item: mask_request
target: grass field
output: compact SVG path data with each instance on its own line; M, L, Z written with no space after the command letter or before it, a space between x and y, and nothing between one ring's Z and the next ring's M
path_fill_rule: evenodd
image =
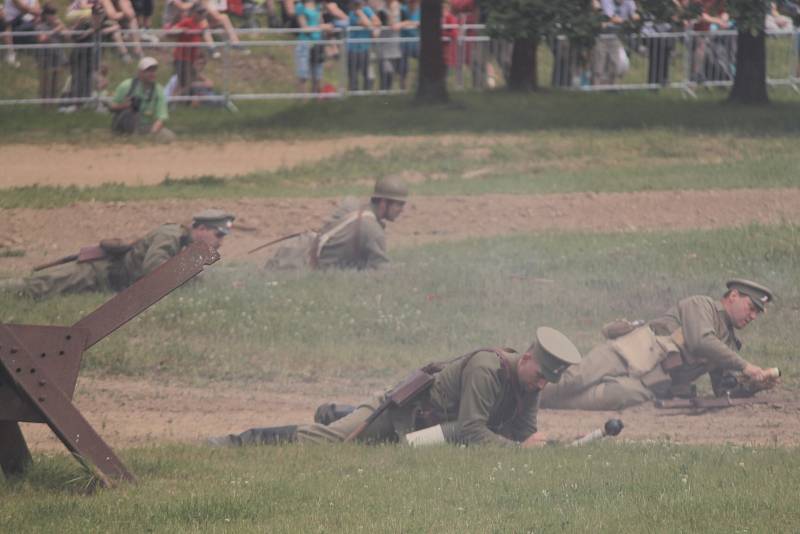
M481 449L442 447L418 450L397 447L321 446L297 447L293 446L219 450L175 446L125 451L125 459L140 476L140 483L86 497L79 494L87 480L67 458L42 459L24 481L0 484L0 518L7 532L119 533L170 532L613 532L794 532L800 519L796 503L798 484L792 473L800 469L798 450L737 448L724 446L688 448L663 444L616 446L612 444L578 448L551 447L534 450Z
M741 333L745 358L784 370L784 387L795 395L800 385L797 357L800 286L800 228L784 224L679 232L631 232L604 234L554 232L392 249L393 269L375 273L266 274L247 263L225 265L173 294L86 353L83 373L200 385L214 381L324 384L326 379L346 377L389 384L420 363L454 356L484 344L526 347L538 325L552 325L566 332L584 352L600 340L599 326L617 317L652 318L684 295L720 295L726 278L741 276L761 281L776 290L776 306ZM140 483L84 496L88 478L69 456L36 454L33 470L21 479L0 481L0 532L555 532L790 532L798 529L798 449L683 446L657 443L604 443L585 448L551 447L530 451L450 447L414 450L390 446L282 447L219 451L181 444L118 450ZM146 188L107 186L91 189L22 188L0 192L0 209L23 206L50 207L81 200L363 194L365 177L408 170L435 177L415 185L415 194L541 193L563 191L797 187L796 118L800 102L786 97L765 108L732 108L711 97L689 102L667 95L458 95L453 105L420 110L406 99L255 105L236 117L212 111L176 113L178 128L192 140L244 138L318 139L355 133L429 135L431 142L390 149L382 158L357 150L318 164L231 179L209 177ZM107 142L105 119L90 115L54 116L39 111L0 109L1 142ZM105 300L107 295L57 297L44 305L22 298L0 295L0 322L70 324ZM437 135L513 133L515 137L484 149L472 139L445 144ZM468 181L463 172L478 165L493 169L489 177ZM480 147L478 162L468 159Z
M318 380L329 375L394 380L406 370L427 361L454 356L476 346L495 345L526 348L537 326L548 325L563 329L584 351L600 340L599 326L618 317L653 318L683 296L694 294L720 295L728 277L745 276L762 281L776 291L780 304L744 332L744 355L764 365L784 368L788 387L797 387L798 363L794 357L800 338L796 330L799 277L795 262L800 250L800 231L793 225L679 233L561 234L522 236L432 245L395 251L393 270L378 273L322 272L307 275L263 273L250 263L211 271L202 281L177 292L125 327L124 335L113 335L86 354L85 367L92 372L205 380ZM47 306L9 296L0 297L3 322L70 324L105 299L103 295L85 295L51 299Z

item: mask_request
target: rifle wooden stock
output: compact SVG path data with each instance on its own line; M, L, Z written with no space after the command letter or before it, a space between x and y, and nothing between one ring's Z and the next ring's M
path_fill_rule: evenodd
M346 437L345 442L350 442L354 440L373 422L384 412L391 406L401 407L413 399L421 392L425 390L432 385L435 377L420 369L414 371L404 380L387 394L385 399L365 421Z
M97 245L92 245L90 246L82 247L78 253L65 256L56 260L39 265L38 265L32 269L34 272L46 269L55 266L76 261L79 263L103 259L108 256L101 246Z
M699 410L714 409L722 409L735 406L763 404L769 404L769 400L749 398L732 398L728 397L712 398L698 398L687 399L668 399L655 401L655 407L662 409L695 409Z

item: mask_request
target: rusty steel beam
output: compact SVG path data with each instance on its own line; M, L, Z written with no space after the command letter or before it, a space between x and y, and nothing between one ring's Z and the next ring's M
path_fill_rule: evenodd
M22 474L32 461L30 453L21 431L18 423L10 421L0 421L0 468L6 477Z
M18 421L45 422L74 456L106 486L114 485L118 481L134 481L133 476L71 401L74 391L83 352L191 278L219 259L219 254L208 245L199 242L192 244L148 275L111 299L71 327L0 324L0 466L5 475L21 474L32 458L18 425Z
M59 388L44 364L38 363L7 325L0 325L0 361L17 388L43 416L50 427L68 449L89 468L96 467L96 473L104 485L111 486L118 480L135 480L111 449L94 430L67 396Z
M74 324L74 328L85 328L90 332L84 350L89 348L175 289L202 271L205 265L210 265L220 258L219 253L203 242L194 242L179 254L160 266L147 276L141 279Z

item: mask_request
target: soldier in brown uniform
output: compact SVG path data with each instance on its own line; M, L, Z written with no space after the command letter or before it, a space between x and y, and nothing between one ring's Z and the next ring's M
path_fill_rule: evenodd
M408 196L408 187L402 180L392 177L377 180L370 202L360 206L355 199L346 199L318 232L306 232L295 238L290 244L280 248L266 263L266 269L294 269L306 267L317 269L337 268L346 269L377 269L389 263L386 246L385 229L386 221L394 222L402 211Z
M745 360L737 354L742 345L735 332L743 328L763 312L774 296L768 288L750 281L737 279L727 282L728 290L720 301L706 296L692 296L682 300L660 317L621 336L607 341L591 350L580 364L568 370L559 384L543 392L541 406L545 408L597 410L617 410L659 398L693 395L693 382L706 373L710 376L714 392L718 397L729 392L736 396L745 396L757 390L772 388L778 382L761 368ZM743 389L729 379L737 374L743 375L757 387Z
M414 396L412 400L401 407L393 406L383 412L356 438L360 441L378 442L403 440L408 433L442 424L445 439L450 442L472 444L486 443L507 446L530 446L541 441L531 437L537 432L537 415L540 392L548 382L557 382L567 367L580 361L579 350L562 334L550 327L537 328L537 339L524 354L520 355L511 349L479 349L445 364L434 374L432 384ZM386 394L359 406L355 411L327 426L319 423L295 426L255 428L240 434L211 438L210 444L218 446L295 442L308 443L342 442L369 417L386 398Z
M130 245L121 244L118 240L107 240L101 243L93 257L85 261L79 259L45 269L27 278L1 281L0 289L20 292L35 298L45 298L60 294L96 291L119 291L129 286L177 254L192 241L202 241L217 249L229 231L235 216L220 210L211 209L195 214L191 227L170 223L162 225Z

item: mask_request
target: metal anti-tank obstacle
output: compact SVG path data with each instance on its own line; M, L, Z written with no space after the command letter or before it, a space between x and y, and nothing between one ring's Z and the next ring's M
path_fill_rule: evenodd
M106 486L113 486L118 480L134 481L134 477L83 416L72 401L83 352L190 279L220 258L219 254L205 243L198 242L192 244L148 275L118 294L70 327L0 324L0 466L5 476L22 474L32 459L18 422L46 423L72 454Z

